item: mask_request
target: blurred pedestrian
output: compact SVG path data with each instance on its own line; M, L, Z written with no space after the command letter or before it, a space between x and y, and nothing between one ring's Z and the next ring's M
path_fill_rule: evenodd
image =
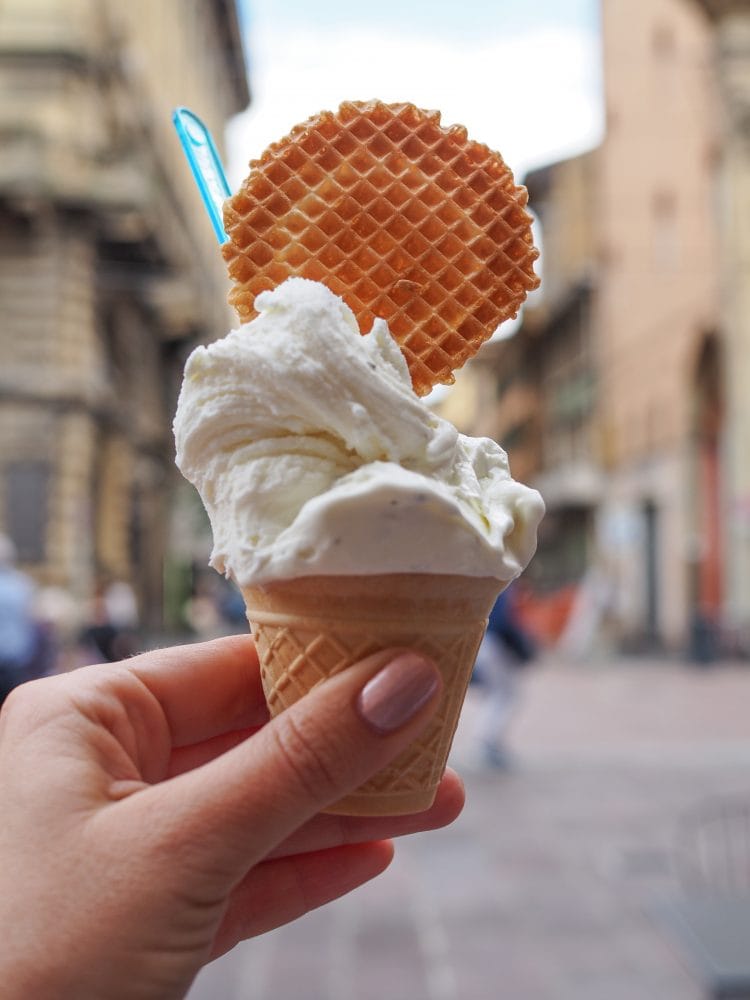
M42 635L42 667L41 676L67 670L79 664L77 654L78 637L81 627L81 605L66 588L54 585L41 587L36 594L34 604L35 619Z
M192 591L183 609L184 621L199 640L204 641L219 637L226 634L228 624L237 625L227 615L227 597L233 593L239 593L233 586L226 582L213 571L207 572L203 567L194 571ZM244 611L244 599L239 595L242 606L241 631L246 632L248 627Z
M520 695L520 672L536 655L535 643L520 621L515 604L513 590L509 586L498 598L490 614L487 629L479 650L475 666L476 680L485 689L477 726L478 738L485 763L495 768L508 768L512 762L512 757L508 750L506 738L508 725L517 707Z
M218 607L223 620L226 624L239 630L246 631L248 627L247 615L245 602L241 592L231 581L225 580L218 597Z
M139 622L138 605L135 593L132 586L124 580L114 580L103 587L103 596L109 621L120 631L135 633L138 627Z
M135 598L129 585L118 582L106 584L101 582L97 587L91 605L88 622L80 634L79 641L85 662L90 663L101 661L113 662L127 658L137 652L137 639L134 624L137 614Z
M13 543L4 535L0 535L0 705L14 687L45 672L39 663L41 651L41 635L35 619L34 610L35 587L30 578L15 566L16 552Z

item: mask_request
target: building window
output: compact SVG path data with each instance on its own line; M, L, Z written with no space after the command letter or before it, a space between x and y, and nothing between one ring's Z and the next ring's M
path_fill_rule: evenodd
M48 463L41 461L11 462L6 468L5 483L5 521L8 533L16 548L19 561L31 563L43 562L46 555L46 543L50 472Z

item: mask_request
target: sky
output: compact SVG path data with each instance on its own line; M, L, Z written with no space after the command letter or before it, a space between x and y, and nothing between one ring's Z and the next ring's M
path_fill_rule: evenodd
M597 0L382 0L368 4L350 0L239 0L253 97L249 110L231 121L227 135L229 180L234 189L246 174L247 162L297 124L320 110L336 108L342 100L378 98L387 101L410 101L424 108L441 110L443 124L463 123L472 137L499 151L520 181L527 170L595 146L602 134Z

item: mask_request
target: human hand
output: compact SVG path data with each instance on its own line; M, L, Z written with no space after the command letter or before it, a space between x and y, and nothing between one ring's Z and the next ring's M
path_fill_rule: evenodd
M143 654L124 663L91 667L24 685L10 695L0 715L0 925L3 929L0 975L6 1000L74 1000L183 997L201 966L247 937L267 931L347 892L383 871L392 858L392 845L381 838L442 826L454 819L464 803L460 780L448 771L432 809L413 816L368 819L319 814L320 810L356 788L410 743L434 713L440 685L438 672L427 660L405 651L380 652L329 680L273 721L268 723L254 642L246 636Z

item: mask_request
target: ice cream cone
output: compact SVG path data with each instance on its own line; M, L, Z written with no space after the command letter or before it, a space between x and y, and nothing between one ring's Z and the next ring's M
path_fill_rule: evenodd
M271 715L276 716L321 682L383 647L406 647L422 652L435 662L443 676L444 688L436 715L417 740L384 769L351 794L326 811L352 815L390 815L422 811L431 805L443 774L476 655L493 602L506 583L490 577L399 573L382 575L303 577L243 589L249 621L258 646L264 688Z

